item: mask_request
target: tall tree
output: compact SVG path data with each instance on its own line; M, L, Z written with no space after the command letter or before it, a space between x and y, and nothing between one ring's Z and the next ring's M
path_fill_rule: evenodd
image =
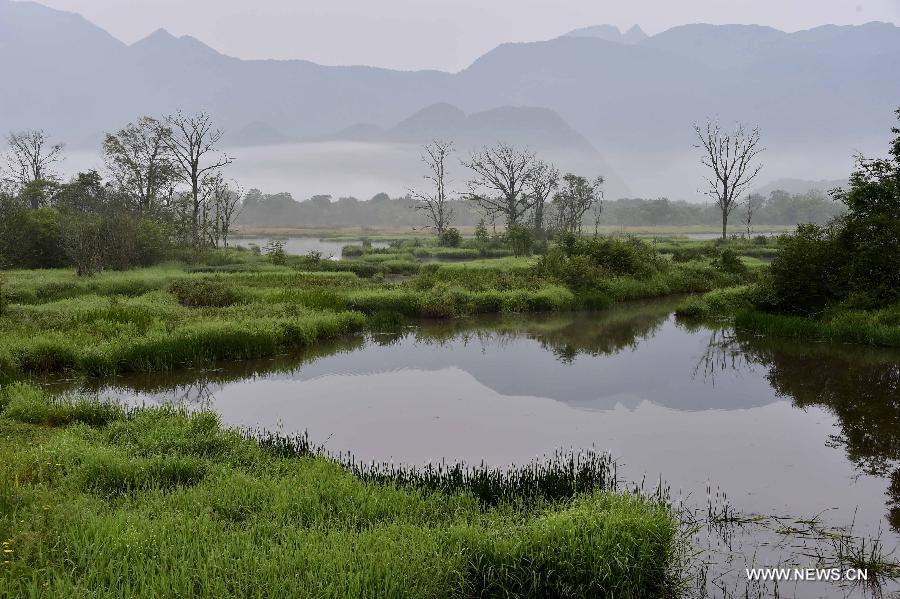
M189 196L191 216L191 236L194 247L200 247L203 242L200 227L201 208L209 195L203 193L202 184L207 175L233 162L233 158L220 151L217 147L223 135L222 131L214 127L211 116L203 110L192 115L186 115L180 111L167 119L167 125L173 133L165 139L165 143L172 154L176 163L178 177L190 187L188 192Z
M544 211L546 203L554 192L558 189L560 176L558 169L552 164L539 161L535 169L532 185L533 209L533 226L535 235L539 238L543 237L544 227Z
M58 177L51 167L64 159L62 154L65 145L61 143L51 144L48 135L41 129L8 133L6 140L9 147L6 158L12 181L16 185L21 188L36 182L55 181ZM33 203L39 194L33 196ZM34 208L40 207L34 204Z
M430 189L426 191L409 190L410 195L416 202L413 208L424 213L428 219L430 227L438 237L444 234L452 222L454 215L450 200L450 187L451 183L447 174L447 161L453 150L453 142L438 140L434 140L424 146L421 158L428 170L428 174L423 177L429 184Z
M754 164L758 155L762 152L759 129L755 127L748 131L740 122L732 132L723 132L717 122L708 121L704 129L695 123L694 129L699 142L695 147L703 150L701 162L711 173L705 178L708 186L704 193L714 200L721 213L722 223L722 238L726 239L728 218L739 202L739 198L762 169L762 164Z
M581 234L584 215L595 206L601 202L603 177L598 177L592 181L584 177L572 174L568 174L563 177L563 186L554 196L553 203L554 215L557 229L570 233Z
M462 165L473 171L473 177L468 183L467 199L475 202L488 216L500 215L504 217L508 229L519 223L520 218L534 205L533 185L537 174L538 161L533 153L521 151L502 142L493 147L486 147L472 155L469 161L464 161Z
M170 194L177 174L175 161L170 149L172 129L153 117L143 117L136 123L130 123L116 133L106 135L103 144L103 152L107 168L119 187L132 201L141 215L151 214L159 208L165 198Z

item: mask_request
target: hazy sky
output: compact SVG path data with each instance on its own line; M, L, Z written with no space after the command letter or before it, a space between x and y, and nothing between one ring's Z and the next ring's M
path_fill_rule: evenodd
M607 23L626 28L636 23L652 34L678 24L697 22L765 24L786 30L803 29L827 23L852 24L878 20L900 23L900 0L329 0L323 1L299 0L39 0L45 5L80 13L127 43L136 41L161 26L178 35L189 34L230 55L246 58L302 58L325 64L364 64L405 69L435 68L456 71L501 42L547 39L578 27Z

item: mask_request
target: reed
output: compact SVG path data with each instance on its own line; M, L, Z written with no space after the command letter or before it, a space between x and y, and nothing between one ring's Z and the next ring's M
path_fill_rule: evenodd
M352 467L317 453L306 441L248 437L220 427L215 415L162 408L127 411L106 422L59 421L35 426L23 406L50 400L40 392L20 385L8 389L11 402L0 415L0 540L4 551L0 571L0 589L9 596L176 597L202 595L225 597L254 595L263 590L267 596L332 596L472 597L477 596L657 597L670 592L678 524L668 508L640 497L600 490L607 485L606 461L560 462L555 466L510 475L420 475ZM536 489L534 501L482 501L472 492L493 485L492 497L506 497L518 487Z

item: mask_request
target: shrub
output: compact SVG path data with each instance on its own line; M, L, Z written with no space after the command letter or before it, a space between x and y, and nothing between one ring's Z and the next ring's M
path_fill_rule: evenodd
M520 225L512 225L505 233L506 242L513 252L515 257L531 255L535 239L532 231L527 227Z
M749 271L747 267L733 250L727 248L723 250L714 263L716 267L728 273L742 275L746 274Z
M630 237L625 239L602 237L584 239L571 234L565 234L559 240L558 244L542 257L536 269L544 275L564 283L572 289L586 289L597 286L602 279L612 275L623 275L647 277L658 271L664 265L653 247L637 238Z
M233 305L239 301L240 297L237 291L223 280L214 278L177 279L170 284L169 290L177 299L181 305L188 307L225 307Z
M845 258L839 250L833 228L810 224L799 226L795 234L783 237L781 241L782 250L771 263L767 278L762 284L768 288L760 295L760 307L779 312L811 315L820 314L828 304L839 297L840 280Z
M276 265L285 265L287 261L285 249L285 241L275 239L277 240L271 240L264 250L270 262Z
M365 253L365 249L360 245L346 245L342 247L342 257L347 258L357 257L361 256Z
M442 232L439 238L439 242L441 246L454 248L459 247L462 238L458 229L451 227Z
M675 310L675 314L679 317L700 319L708 316L708 306L700 296L690 296L679 303Z

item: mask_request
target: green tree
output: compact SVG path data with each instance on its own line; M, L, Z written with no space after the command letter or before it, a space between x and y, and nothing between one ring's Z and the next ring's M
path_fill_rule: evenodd
M576 175L570 173L564 176L562 189L555 194L553 200L553 206L555 226L558 231L581 235L584 215L601 201L603 178L598 176L593 182L584 177Z

